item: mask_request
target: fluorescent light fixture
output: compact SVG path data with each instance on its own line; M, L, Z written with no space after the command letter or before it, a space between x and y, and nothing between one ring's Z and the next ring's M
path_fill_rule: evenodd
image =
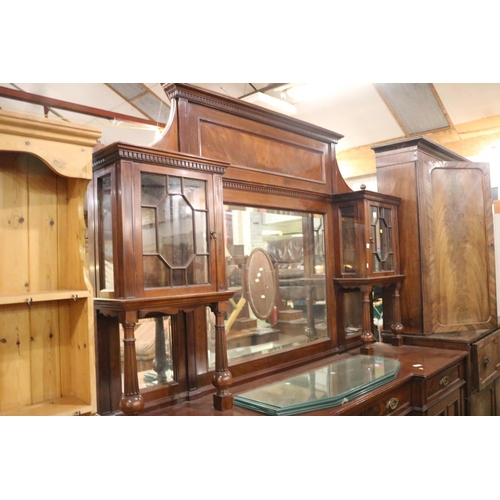
M310 100L319 99L329 95L338 95L352 89L367 85L362 83L352 83L336 82L334 83L301 83L287 84L274 89L277 92L279 92L283 99L295 104L305 100Z
M242 98L243 101L258 105L262 107L288 115L293 115L297 113L295 106L287 102L260 92L256 92Z
M283 233L281 231L277 230L263 230L262 233L263 236L273 236L275 235L282 236Z

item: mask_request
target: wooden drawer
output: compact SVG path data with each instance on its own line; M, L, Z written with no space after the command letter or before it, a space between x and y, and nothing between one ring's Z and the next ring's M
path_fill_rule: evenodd
M437 402L427 409L428 410L424 413L428 416L462 416L463 414L464 403L462 393L462 389L459 387L454 390L438 400Z
M411 388L410 383L407 383L402 386L372 401L369 407L361 411L358 415L369 416L392 416L405 415L411 411Z
M441 398L454 389L465 384L464 377L462 373L462 363L456 363L451 366L428 378L422 377L415 377L413 381L412 390L412 404L417 411L425 411L425 409L434 404Z
M461 380L460 364L455 364L455 365L426 380L425 385L425 400L428 402L439 397L442 392L446 391L456 384L456 381Z
M500 373L500 329L472 344L471 348L472 368L473 390L481 390L493 381Z

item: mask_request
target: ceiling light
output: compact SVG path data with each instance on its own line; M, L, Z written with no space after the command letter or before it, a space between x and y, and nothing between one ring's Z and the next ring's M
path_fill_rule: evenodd
M285 114L290 115L296 114L296 108L291 104L287 102L260 92L256 92L242 98L243 101L258 105L265 108Z
M365 85L360 83L351 83L338 82L334 83L307 83L287 84L273 90L280 92L282 98L294 104L306 100L310 100L322 98L330 94L340 94L348 90Z

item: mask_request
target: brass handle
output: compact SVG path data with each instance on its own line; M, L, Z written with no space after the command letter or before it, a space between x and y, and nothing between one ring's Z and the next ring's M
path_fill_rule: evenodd
M447 376L445 376L440 380L439 385L443 387L447 386L449 382L449 377Z
M387 402L386 407L387 410L392 411L396 409L399 403L399 399L393 397Z
M488 357L484 357L483 361L483 365L485 368L489 365L490 361Z
M217 239L217 235L216 231L211 231L210 234L211 238L215 240Z

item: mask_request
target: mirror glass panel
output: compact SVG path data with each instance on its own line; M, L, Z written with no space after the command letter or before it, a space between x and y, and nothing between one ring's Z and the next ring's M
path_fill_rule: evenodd
M298 347L329 336L327 325L324 236L324 214L308 213L233 205L225 207L225 244L227 288L235 293L231 300L225 323L229 364L260 355ZM214 329L213 314L208 313L209 357L210 365L214 366L215 354L213 349Z
M136 324L134 333L139 387L141 389L167 384L174 381L174 370L172 354L172 340L171 321L169 316L142 319ZM124 365L123 329L120 324L120 352L122 375L123 379Z
M106 175L98 178L98 192L99 230L99 247L101 255L99 257L100 266L99 270L100 276L99 278L101 290L105 289L110 291L114 290L113 253L112 206L111 175Z

